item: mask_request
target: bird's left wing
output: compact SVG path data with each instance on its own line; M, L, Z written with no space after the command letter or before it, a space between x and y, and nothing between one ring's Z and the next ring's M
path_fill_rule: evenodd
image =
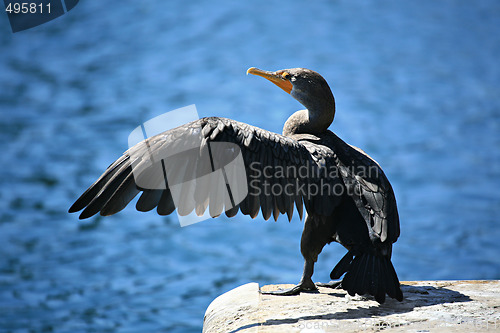
M164 132L143 141L132 147L106 169L103 175L80 196L68 211L75 212L83 210L79 218L87 218L96 214L111 215L121 211L137 194L142 193L135 207L140 211L148 211L156 208L159 215L169 215L176 209L179 215L183 216L195 211L197 215L203 215L207 209L213 218L225 211L227 216L234 216L239 211L254 218L261 211L266 221L272 215L276 220L280 213L291 219L295 205L302 219L303 205L308 210L323 215L330 215L336 204L338 197L312 195L307 189L324 179L310 176L322 163L299 141L249 125L225 118L210 117L201 119ZM309 170L300 174L296 171L305 167Z

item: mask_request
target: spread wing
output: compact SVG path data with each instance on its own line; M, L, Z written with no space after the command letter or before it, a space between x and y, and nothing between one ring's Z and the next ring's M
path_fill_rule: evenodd
M328 181L330 187L342 183L338 177L328 177L318 171L328 164L335 165L332 151L325 147L303 142L226 118L209 117L201 119L164 132L143 141L128 150L108 168L95 183L90 186L70 208L69 212L83 211L79 218L84 219L99 213L103 215L112 215L123 209L137 194L141 194L135 207L140 211L149 211L156 208L159 215L169 215L176 209L179 215L187 215L195 211L197 215L203 215L207 209L213 218L224 212L231 218L239 211L255 219L260 210L266 221L272 215L276 221L280 213L286 214L291 220L295 205L301 218L304 204L308 212L328 216L332 213L339 200L338 196L322 195L317 191ZM239 166L244 169L243 175L237 171Z
M378 240L382 242L388 241L390 245L395 242L399 236L400 232L399 220L395 196L391 185L378 163L359 148L349 145L343 141L334 134L329 131L328 139L333 145L336 154L338 169L346 187L347 192L354 201L358 209L365 221L368 227L370 239L374 242Z

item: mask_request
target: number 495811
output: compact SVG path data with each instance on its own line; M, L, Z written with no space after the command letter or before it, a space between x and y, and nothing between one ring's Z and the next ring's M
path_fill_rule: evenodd
M7 13L12 14L12 13L17 14L21 13L24 14L44 14L42 13L50 14L51 10L51 6L50 2L44 5L45 4L39 3L40 4L32 3L12 3L12 2L7 5L6 10Z

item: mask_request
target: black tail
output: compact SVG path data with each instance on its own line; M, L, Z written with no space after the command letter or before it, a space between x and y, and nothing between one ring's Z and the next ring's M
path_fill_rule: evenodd
M348 292L352 297L356 294L362 295L367 294L373 295L378 303L384 303L386 294L399 301L402 301L403 296L398 278L393 266L389 258L384 256L377 256L373 254L364 253L357 255L353 258L353 254L349 251L335 267L329 276L333 279L339 279L344 272L346 273L342 281L342 288Z

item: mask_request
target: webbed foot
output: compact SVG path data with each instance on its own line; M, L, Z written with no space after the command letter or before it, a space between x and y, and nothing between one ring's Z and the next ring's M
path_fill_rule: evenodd
M342 287L341 282L342 284L342 280L336 280L326 283L316 283L316 286L329 288L336 289L341 289Z
M298 282L300 283L291 288L287 289L281 289L273 291L261 291L260 290L261 294L268 295L278 295L285 296L298 295L302 292L316 293L318 290L316 286L313 282L313 281L309 279L309 280Z

